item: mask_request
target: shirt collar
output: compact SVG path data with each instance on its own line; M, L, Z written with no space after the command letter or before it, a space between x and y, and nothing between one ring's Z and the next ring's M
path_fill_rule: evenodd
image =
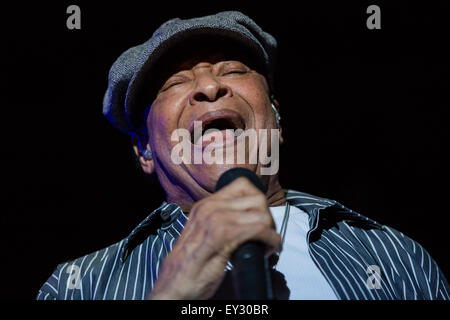
M345 221L351 224L356 224L370 228L382 229L383 225L350 209L336 201L289 189L285 190L286 198L289 203L301 209L307 213L309 217L309 226L313 229L325 225L331 221Z
M287 201L292 205L297 207L307 213L309 217L309 225L312 230L331 221L345 221L351 223L357 223L366 227L373 228L382 229L382 225L344 206L336 201L289 189L283 191L285 191ZM166 229L168 232L181 233L187 218L180 207L176 204L163 201L161 205L147 216L125 239L122 247L120 256L123 263L134 248L147 239L150 234L157 234L158 229Z
M142 222L137 225L129 235L125 238L124 243L121 249L120 258L123 263L135 247L147 239L150 234L157 234L157 230L161 228L167 228L173 226L171 229L175 230L174 232L181 231L187 218L183 213L180 207L176 204L163 201L161 205L147 216ZM178 220L181 222L174 227L174 222Z

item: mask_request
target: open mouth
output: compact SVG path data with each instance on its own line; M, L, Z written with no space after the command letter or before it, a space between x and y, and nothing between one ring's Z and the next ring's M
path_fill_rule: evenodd
M217 111L210 112L202 116L195 121L200 121L201 125L201 132L199 127L194 128L194 124L191 125L191 139L193 144L197 144L210 139L213 134L218 131L222 133L224 138L230 139L231 134L240 133L245 129L245 122L243 118L237 112L229 110L221 110ZM238 131L236 130L241 129Z

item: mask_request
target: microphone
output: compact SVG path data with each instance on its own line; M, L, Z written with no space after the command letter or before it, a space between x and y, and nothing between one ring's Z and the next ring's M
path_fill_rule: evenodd
M233 266L232 273L233 284L236 296L240 300L273 300L270 275L268 268L268 264L264 256L265 247L260 241L248 241L235 250L231 256L230 260ZM216 192L239 177L245 177L251 182L260 190L265 194L266 190L261 181L254 172L244 168L232 168L221 175L216 185Z

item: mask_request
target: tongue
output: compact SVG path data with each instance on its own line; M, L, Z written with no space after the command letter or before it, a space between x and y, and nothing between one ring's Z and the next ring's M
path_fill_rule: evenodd
M209 132L200 137L195 144L198 145L206 146L212 143L215 146L222 146L227 144L235 140L234 130L230 129L225 129L219 131L217 130Z

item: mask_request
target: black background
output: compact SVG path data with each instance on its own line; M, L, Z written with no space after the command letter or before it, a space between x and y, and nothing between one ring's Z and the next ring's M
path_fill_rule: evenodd
M254 19L262 28L275 36L279 44L279 60L276 87L280 103L285 144L281 148L281 186L333 199L371 218L400 230L423 245L438 263L447 277L450 273L450 261L447 255L449 174L447 149L449 144L449 53L446 48L449 1L413 3L398 1L393 5L378 1L349 4L322 2L289 4L278 1L245 4L241 1L232 3L188 3L147 1L94 4L82 1L62 2L58 4L17 2L14 6L3 6L3 52L7 56L2 112L3 146L1 152L5 201L1 205L1 225L3 240L2 263L7 272L3 274L1 295L8 299L32 299L58 263L98 250L122 239L163 200L163 193L157 184L148 184L134 164L129 138L112 127L101 115L102 103L109 67L123 51L148 39L160 24L173 17L184 18L215 13L222 10L240 10ZM366 7L377 3L381 8L382 30L366 29ZM81 6L81 30L68 30L66 9L71 3Z

